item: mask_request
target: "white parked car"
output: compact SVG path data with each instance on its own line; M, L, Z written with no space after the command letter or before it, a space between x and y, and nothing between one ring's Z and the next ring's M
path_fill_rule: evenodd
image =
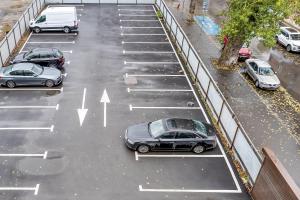
M287 50L287 51L291 52L290 51L300 52L300 31L299 33L296 29L289 27L281 27L280 30L280 35L279 33L276 37L277 41L278 42L285 46Z
M41 32L43 30L62 30L66 33L68 33L74 30L78 29L78 27L77 12L75 7L47 7L35 20L31 20L29 25L32 30L37 33Z
M280 81L273 70L271 66L267 62L257 59L248 59L245 61L246 65L246 71L251 78L252 78L255 83L255 86L260 88L273 90L277 89L280 85Z

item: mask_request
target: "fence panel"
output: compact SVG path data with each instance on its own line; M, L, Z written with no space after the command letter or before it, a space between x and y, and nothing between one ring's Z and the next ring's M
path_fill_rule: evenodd
M21 34L19 25L18 24L14 27L16 28L13 30L15 35L15 39L17 43L21 38Z
M184 39L183 37L182 50L185 56L185 60L188 55L189 47L189 46L188 42L185 37Z
M236 130L238 126L234 119L233 118L232 114L227 106L225 105L223 108L222 112L220 116L220 123L225 133L226 133L230 143L233 141Z
M100 3L107 4L117 4L118 2L118 0L100 0Z
M220 113L223 101L223 100L215 87L215 86L211 85L213 86L209 87L208 94L207 94L209 101L208 103L213 107L212 112L215 116L215 118L218 118L218 114Z
M181 47L181 45L183 41L183 37L184 37L180 29L177 29L176 41L177 45Z
M19 21L21 30L21 35L23 35L25 33L26 29L26 25L24 21L24 14L20 19Z
M199 64L200 63L195 54L193 51L190 51L188 59L188 61L192 69L194 74L196 74L197 70L197 68Z
M10 54L8 46L6 40L3 40L3 42L1 46L1 54L3 62L4 62L9 58Z
M256 180L256 178L259 172L261 165L261 164L256 154L244 135L240 130L237 133L234 143L234 147L238 153L239 157L243 163L245 167L250 175L250 178L252 178L252 180Z
M16 45L15 42L13 32L11 32L7 35L7 39L9 46L10 53L12 53L12 52Z

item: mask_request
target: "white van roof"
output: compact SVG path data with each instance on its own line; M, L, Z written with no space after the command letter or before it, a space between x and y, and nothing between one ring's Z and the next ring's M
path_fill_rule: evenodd
M43 15L51 13L57 14L60 13L74 13L76 12L76 8L74 7L49 7L47 8L40 14Z

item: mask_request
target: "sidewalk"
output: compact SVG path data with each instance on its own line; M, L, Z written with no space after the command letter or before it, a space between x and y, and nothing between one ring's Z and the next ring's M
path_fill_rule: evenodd
M300 147L299 143L300 123L300 116L298 108L294 108L295 103L290 99L283 95L284 91L278 91L274 92L257 90L245 76L238 71L229 71L217 70L211 63L211 58L217 58L220 54L220 46L213 37L206 35L197 24L187 25L186 22L188 2L185 2L185 8L181 5L179 9L173 6L174 1L166 0L167 5L183 29L210 72L223 94L241 122L255 146L260 150L265 146L269 147L273 150L292 176L299 187L300 185ZM200 5L202 5L202 0L200 0Z

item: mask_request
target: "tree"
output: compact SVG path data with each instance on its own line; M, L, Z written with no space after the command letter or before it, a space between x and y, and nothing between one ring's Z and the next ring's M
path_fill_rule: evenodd
M222 29L220 35L220 40L226 36L228 39L227 45L223 49L222 53L217 64L229 67L237 62L238 52L241 47L244 43L248 43L255 37L261 38L266 46L270 47L274 46L276 42L275 37L279 30L279 22L293 13L299 12L300 5L299 0L228 0L227 5L228 9L224 13L225 18L222 24Z
M192 23L194 20L193 19L195 12L196 4L196 0L190 0L189 9L188 17L187 21L190 23Z

